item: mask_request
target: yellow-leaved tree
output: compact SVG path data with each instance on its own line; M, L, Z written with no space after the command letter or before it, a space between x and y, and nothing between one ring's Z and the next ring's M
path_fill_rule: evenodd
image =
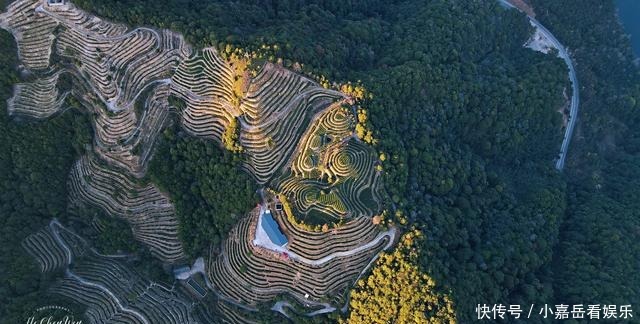
M417 264L418 254L415 246L416 240L421 239L421 232L414 230L403 235L397 248L393 253L383 253L380 257L370 275L366 278L359 280L351 293L349 318L340 322L349 324L366 323L456 323L454 307L449 295L436 290L436 284L432 278L420 271Z

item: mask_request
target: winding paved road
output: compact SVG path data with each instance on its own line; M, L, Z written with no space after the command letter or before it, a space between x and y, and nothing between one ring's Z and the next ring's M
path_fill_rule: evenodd
M569 54L561 43L557 40L553 34L534 18L528 15L531 24L539 30L548 40L552 42L554 46L559 52L558 56L564 60L569 69L569 76L572 86L572 95L570 107L570 112L568 122L558 158L555 165L556 169L563 170L565 163L566 157L570 142L577 118L579 103L579 86L574 66ZM514 8L524 13L524 12L510 3L506 0L498 0L503 4L511 8Z

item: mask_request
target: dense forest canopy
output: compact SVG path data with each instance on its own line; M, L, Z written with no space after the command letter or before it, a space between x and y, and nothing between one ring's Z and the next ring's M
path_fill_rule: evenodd
M239 157L219 147L217 143L189 137L175 127L165 131L149 171L149 178L163 190L169 193L176 207L180 223L180 235L187 253L193 257L206 255L211 244L218 245L227 235L233 224L257 204L257 185L250 176L240 170Z
M532 0L533 5L542 8L538 11L538 17L543 23L554 26L558 36L571 49L575 60L579 63L576 68L582 87L580 122L567 174L570 193L567 210L560 234L562 239L556 248L552 265L556 295L555 300L567 303L593 301L601 303L637 305L640 301L640 280L637 269L640 256L640 228L638 172L640 147L640 117L638 100L640 96L640 73L634 59L628 37L624 33L615 15L614 1L558 2L542 0Z
M432 323L452 323L456 321L453 304L448 295L440 293L434 289L436 284L433 279L420 271L415 261L418 256L414 245L420 240L424 238L420 231L410 231L401 238L395 251L391 254L383 253L377 262L370 276L365 280L359 280L351 294L350 306L351 308L347 323L387 323L391 322L406 323L425 323L428 319ZM391 276L395 280L388 280Z
M69 111L46 122L41 122L8 117L6 99L12 95L12 85L20 79L16 70L17 62L16 46L12 36L4 30L0 30L0 109L0 239L0 271L4 274L0 281L0 317L4 323L16 323L25 321L24 315L52 299L45 293L51 278L42 274L34 259L22 249L21 242L26 236L43 227L54 217L67 219L67 190L66 183L69 169L83 147L91 139L91 130L86 117L75 111ZM71 301L65 301L66 305L72 306Z
M288 65L301 62L303 71L339 82L358 81L373 95L362 103L368 112L378 150L386 156L383 166L386 190L397 215L424 233L410 262L438 285L428 285L434 296L448 295L442 309L453 303L458 321L471 322L476 304L576 304L583 303L640 304L640 280L637 269L640 256L640 196L640 113L640 78L627 40L615 18L613 1L569 1L529 0L539 19L570 49L582 88L579 124L564 175L552 168L562 137L560 107L566 102L562 92L570 89L563 60L522 47L533 31L523 14L492 1L313 1L195 1L173 0L160 2L83 0L74 2L97 15L134 26L151 26L179 31L196 47L213 46L223 49L227 44L252 50L271 45L273 60ZM15 47L10 35L2 31L0 102L0 170L11 170L0 175L3 241L0 268L7 274L0 289L0 316L10 319L39 301L34 297L49 279L38 277L35 265L18 246L22 238L52 217L65 217L66 175L83 144L91 138L85 117L71 110L44 123L7 117L5 101L17 81ZM208 142L188 138L172 128L166 133L153 159L149 177L171 195L181 220L181 234L190 255L196 256L208 242L219 242L237 218L255 203L255 183L237 168L238 157ZM359 286L359 301L367 302L367 290ZM378 278L382 269L374 268L372 278ZM227 195L240 198L233 200L217 199ZM241 185L230 188L228 180Z

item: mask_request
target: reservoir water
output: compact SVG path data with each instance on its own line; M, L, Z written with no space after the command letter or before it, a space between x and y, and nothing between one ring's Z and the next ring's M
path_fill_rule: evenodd
M640 57L640 0L615 0L615 3L618 10L618 15L626 33L631 35L631 40L634 53L636 57Z

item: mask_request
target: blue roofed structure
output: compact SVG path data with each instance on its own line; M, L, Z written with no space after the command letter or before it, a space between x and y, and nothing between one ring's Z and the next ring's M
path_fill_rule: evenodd
M262 220L261 225L263 229L266 233L271 241L275 244L279 246L283 246L287 244L288 240L282 232L279 227L279 226L271 214L270 210L266 210L262 216Z

